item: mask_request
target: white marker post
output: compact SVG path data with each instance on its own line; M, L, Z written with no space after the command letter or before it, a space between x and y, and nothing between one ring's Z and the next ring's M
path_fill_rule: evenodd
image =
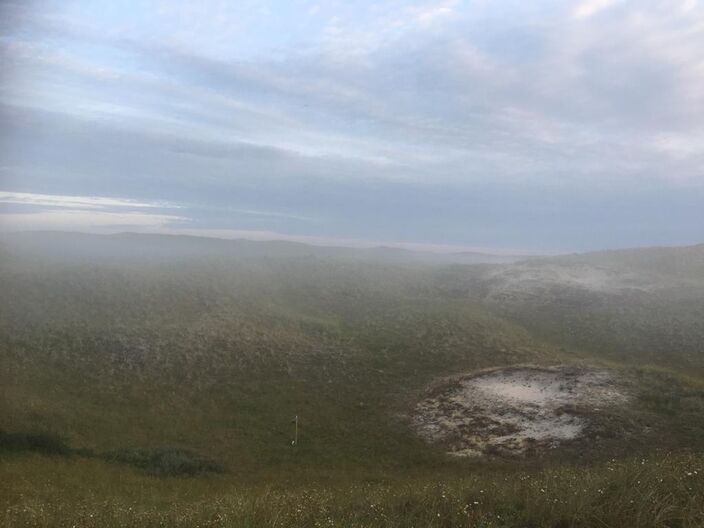
M295 424L295 435L291 445L293 446L297 446L298 442L298 415L295 415L295 417L293 421Z

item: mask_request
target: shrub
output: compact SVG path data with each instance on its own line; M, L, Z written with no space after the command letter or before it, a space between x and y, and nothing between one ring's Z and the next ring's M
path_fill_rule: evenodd
M128 448L116 450L105 454L104 458L109 461L127 464L143 470L152 475L159 476L191 476L204 473L224 473L224 467L218 462L188 450L167 447L159 448Z
M65 442L62 438L56 435L48 433L31 433L19 432L11 433L0 430L0 449L11 451L29 451L52 455L70 455L73 451Z

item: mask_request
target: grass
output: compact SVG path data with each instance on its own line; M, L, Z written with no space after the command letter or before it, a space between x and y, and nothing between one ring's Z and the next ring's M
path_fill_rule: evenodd
M0 267L0 295L14 302L0 305L0 458L0 519L5 526L359 526L383 527L598 526L692 527L703 525L704 381L696 306L675 331L681 351L674 355L644 350L648 343L636 335L642 326L657 334L657 301L632 305L633 299L607 299L585 304L568 292L570 303L499 306L483 301L472 268L441 269L319 259L263 259L200 263L43 263ZM548 364L582 361L616 368L629 382L634 398L630 411L604 417L603 430L583 443L545 454L542 458L486 462L453 459L419 440L408 426L407 415L432 381L459 372L519 363ZM300 415L300 445L291 448L293 415ZM673 318L677 302L659 296ZM659 333L653 347L667 340ZM628 345L619 356L618 342Z
M391 478L384 483L342 480L325 484L305 480L241 486L224 477L199 478L188 480L150 478L92 460L82 462L78 471L66 467L67 462L59 460L10 461L6 471L16 484L14 492L21 495L27 493L32 499L14 503L3 512L6 526L140 526L307 527L328 526L351 527L505 527L510 526L533 527L593 526L694 527L704 524L704 461L701 456L681 455L642 459L615 460L589 467L560 466L537 469L478 468L462 477Z

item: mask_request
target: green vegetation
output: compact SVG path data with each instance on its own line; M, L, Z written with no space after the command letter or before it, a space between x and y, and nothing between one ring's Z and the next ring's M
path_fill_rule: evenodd
M704 280L697 265L704 251L688 250L686 262L671 277L662 255L643 272L628 259L614 258L610 269L619 281L627 270L629 288L591 287L549 280L510 282L507 277L568 266L571 271L603 269L606 263L552 259L509 265L474 265L402 261L269 244L224 250L183 247L147 257L137 257L133 246L104 246L102 256L90 257L76 250L43 254L33 249L5 249L0 267L0 323L0 435L2 523L9 526L567 526L702 526L704 497ZM532 458L484 461L452 458L418 439L409 426L408 414L433 380L474 369L522 363L551 364L582 362L615 368L634 393L630 409L606 415L586 440ZM300 444L292 448L292 417L300 415Z
M136 448L126 448L110 452L105 455L105 460L131 465L141 469L152 475L164 477L171 476L190 476L205 473L221 473L226 470L222 465L215 461L188 450L175 448L154 448L150 449Z
M580 467L565 465L535 469L501 467L491 469L478 467L464 475L451 477L443 473L428 473L421 476L390 476L382 482L346 477L281 481L244 486L225 476L195 477L190 479L149 477L95 460L68 462L63 459L13 458L5 462L4 473L13 485L3 484L6 505L2 519L7 526L132 526L136 527L177 526L285 527L314 526L367 527L413 526L432 527L476 526L489 527L637 526L642 527L699 527L704 523L704 478L704 459L700 456L657 456L653 458L618 460Z
M0 449L12 452L19 452L26 451L40 453L48 455L68 455L73 452L62 439L53 434L41 433L11 433L0 431Z

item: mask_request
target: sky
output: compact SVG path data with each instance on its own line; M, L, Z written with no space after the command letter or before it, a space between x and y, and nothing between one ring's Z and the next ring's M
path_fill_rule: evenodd
M473 250L507 253L550 253L642 246L704 243L704 6L702 0L445 0L273 1L251 0L0 0L0 231L47 229L108 233L124 231L191 234L234 238L295 240L319 244L362 246L385 245L442 251Z

